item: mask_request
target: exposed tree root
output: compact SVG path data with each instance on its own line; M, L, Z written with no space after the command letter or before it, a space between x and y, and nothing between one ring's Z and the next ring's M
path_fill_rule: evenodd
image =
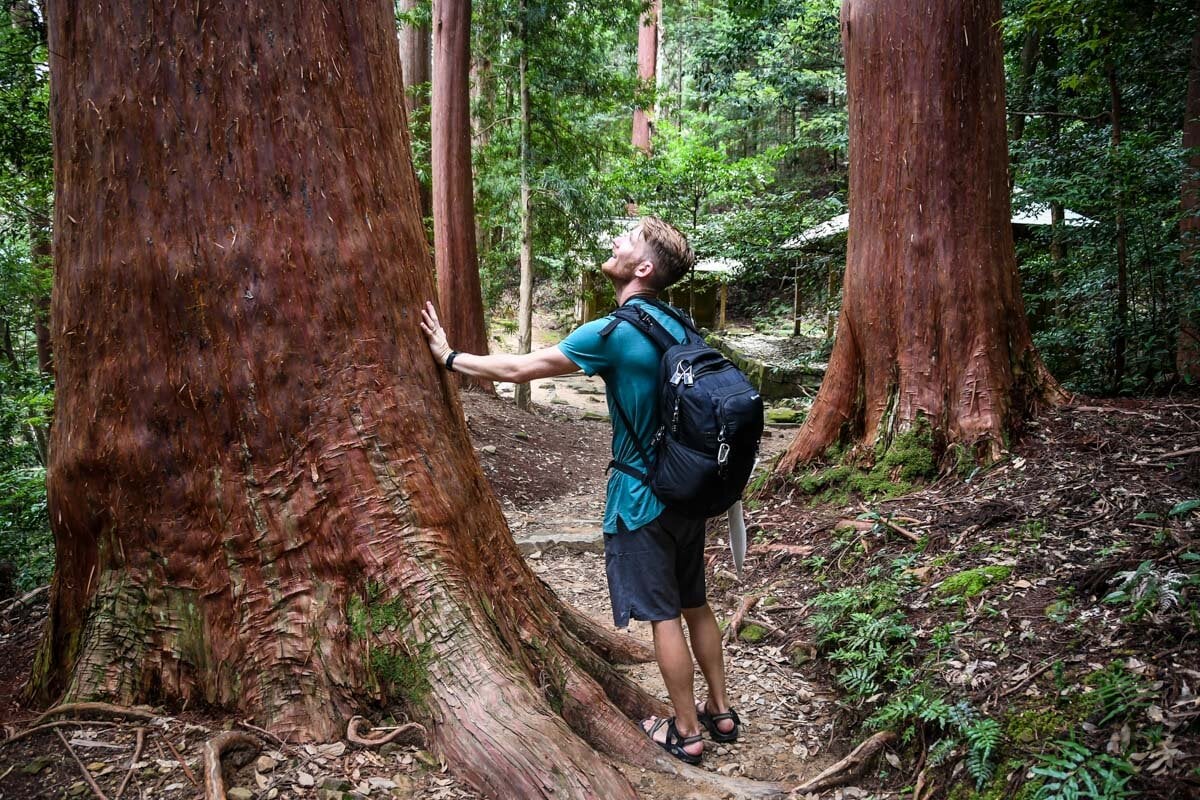
M627 635L618 634L605 629L577 609L555 598L557 604L561 610L559 618L569 631L606 661L612 664L630 664L649 663L654 660L653 648Z
M819 792L842 784L854 778L877 752L896 738L896 734L890 731L883 731L872 736L860 744L848 755L814 777L794 789L796 793L804 793Z
M747 595L742 600L738 608L730 620L725 632L724 639L726 643L732 642L736 639L747 613L756 606L762 595Z
M107 715L139 720L152 720L159 716L151 711L141 708L134 708L99 702L82 702L61 704L46 711L37 717L31 724L35 726L50 718L69 713Z
M367 736L363 729L365 725L368 731L373 730L366 719L360 716L354 716L348 721L346 739L356 745L373 748L378 747L393 741L403 736L408 736L416 743L425 743L427 732L423 725L416 723L409 723L391 729L386 733L376 737ZM417 732L415 738L409 735Z
M34 726L19 732L13 732L7 725L4 730L12 732L4 741L0 743L0 747L6 746L40 732L61 727L70 727L88 725L111 725L107 722L70 719L52 722Z
M256 750L260 748L259 740L247 734L235 731L226 731L210 739L204 747L204 762L205 774L204 778L205 800L227 800L224 784L221 761L223 753L228 750L240 748L252 748Z
M61 741L63 745L79 767L87 783L97 798L101 800L108 800L107 796L103 792L95 781L90 771L85 764L81 761L65 736L56 728L55 733ZM225 800L223 794L220 800Z

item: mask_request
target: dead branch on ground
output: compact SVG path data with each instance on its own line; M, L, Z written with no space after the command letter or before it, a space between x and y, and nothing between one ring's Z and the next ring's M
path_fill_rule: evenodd
M81 770L86 781L97 798L101 800L108 800L107 796L103 792L95 781L85 764L81 761L70 743L56 727L55 733Z
M889 731L883 731L872 736L863 742L848 755L814 777L794 789L794 793L799 794L818 792L840 785L854 778L877 752L896 738L896 733Z
M126 774L118 788L113 800L120 800L131 777L143 749L145 736L145 727L138 727L136 731L136 738L134 751Z

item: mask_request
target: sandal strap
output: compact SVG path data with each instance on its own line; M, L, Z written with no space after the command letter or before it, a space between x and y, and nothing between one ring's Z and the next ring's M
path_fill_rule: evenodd
M668 742L682 746L686 746L703 740L702 734L685 737L680 734L677 728L675 717L669 718L668 735Z

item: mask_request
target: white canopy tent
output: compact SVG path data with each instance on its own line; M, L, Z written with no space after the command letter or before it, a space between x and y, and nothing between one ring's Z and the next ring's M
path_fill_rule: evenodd
M1031 202L1027 192L1020 187L1014 187L1012 224L1024 226L1048 226L1052 224L1052 213L1049 203ZM847 232L850 226L850 213L844 213L808 229L786 241L782 246L786 250L800 249L810 244ZM1062 224L1073 227L1095 224L1095 221L1066 208Z

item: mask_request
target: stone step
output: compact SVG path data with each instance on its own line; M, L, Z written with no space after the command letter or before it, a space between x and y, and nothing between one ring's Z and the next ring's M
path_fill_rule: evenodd
M514 537L518 548L524 555L552 548L560 548L573 552L591 552L602 553L604 548L602 530L598 527L590 529L561 529L557 530L541 529L534 531L516 531Z

